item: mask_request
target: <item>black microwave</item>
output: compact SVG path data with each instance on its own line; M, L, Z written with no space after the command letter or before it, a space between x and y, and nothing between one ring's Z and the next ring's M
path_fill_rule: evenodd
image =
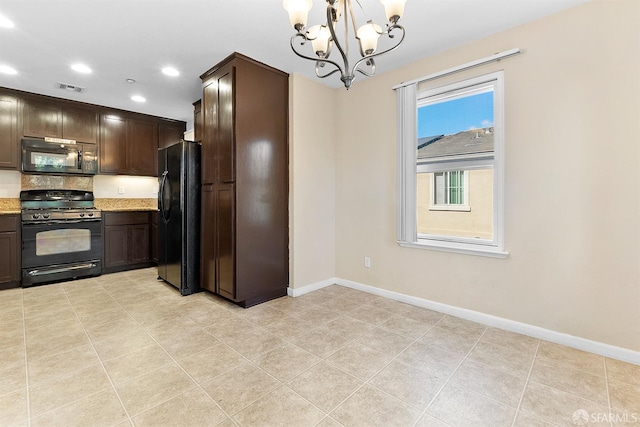
M24 138L22 141L22 171L28 173L49 173L65 175L69 174L88 175L95 175L97 172L97 148L95 144L85 143L79 143L75 141L55 138L36 139L30 138Z

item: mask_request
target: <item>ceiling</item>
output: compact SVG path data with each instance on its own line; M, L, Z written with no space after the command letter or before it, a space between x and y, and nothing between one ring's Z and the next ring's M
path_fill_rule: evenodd
M0 65L10 66L19 72L14 75L0 74L0 86L192 122L192 104L201 97L200 75L235 50L281 70L314 78L314 64L293 55L288 42L294 32L280 0L1 0L0 14L15 23L13 28L0 28ZM399 49L377 59L378 74L445 50L588 1L584 0L408 0L401 24L406 28L406 39ZM359 0L366 14L359 14L359 25L369 18L380 24L385 22L383 7L378 0ZM325 13L325 1L315 0L308 26L321 23ZM90 74L80 74L70 69L70 64L85 63L94 71ZM55 87L58 82L86 88L82 94ZM181 72L179 77L167 77L160 70L169 64ZM320 82L331 87L340 87L339 77L333 76ZM136 103L129 98L136 94L144 96L146 103ZM134 79L136 84L127 83L125 79ZM354 39L351 50L358 50Z

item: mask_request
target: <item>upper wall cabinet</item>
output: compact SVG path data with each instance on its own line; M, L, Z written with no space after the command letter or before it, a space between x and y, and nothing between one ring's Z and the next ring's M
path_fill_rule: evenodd
M178 142L183 138L186 128L184 122L160 122L158 125L158 144L159 148L165 148Z
M173 120L68 100L14 90L0 87L0 169L10 169L19 170L21 139L25 137L43 138L48 137L69 139L84 143L99 144L99 173L110 174L157 176L157 149L178 142L183 136L186 126L186 122Z
M158 131L156 122L139 120L112 114L107 114L101 116L100 157L100 173L151 176L156 176L157 172Z
M32 137L52 137L70 139L81 142L98 143L98 111L89 106L75 106L46 99L27 99L23 108L23 136Z
M0 168L7 169L17 169L19 164L18 155L18 146L16 142L18 138L18 100L14 97L0 95Z
M32 137L48 137L63 138L62 128L62 109L60 105L50 101L40 100L32 100L30 99L25 102L23 109L23 136Z
M64 138L76 140L77 141L93 143L98 143L98 131L99 127L98 112L79 108L65 108L63 109L62 122L62 133Z

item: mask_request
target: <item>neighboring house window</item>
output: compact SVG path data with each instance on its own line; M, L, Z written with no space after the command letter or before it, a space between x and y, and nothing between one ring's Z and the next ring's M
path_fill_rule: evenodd
M421 247L468 253L504 256L503 219L503 95L502 71L440 87L419 87L415 84L399 89L400 147L400 195L398 241L403 246Z
M438 172L431 174L431 197L432 197L430 209L434 210L441 209L450 209L457 210L461 209L468 210L468 174L463 170L454 171Z

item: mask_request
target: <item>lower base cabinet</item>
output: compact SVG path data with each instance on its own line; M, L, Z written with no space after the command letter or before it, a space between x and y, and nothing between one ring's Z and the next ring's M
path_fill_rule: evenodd
M151 254L151 235L150 212L143 211L137 212L103 212L103 218L104 254L103 273L108 273L146 267L153 265Z
M8 214L10 215L0 215L0 255L0 285L0 289L6 289L20 286L21 274L21 255L20 220L19 215Z

